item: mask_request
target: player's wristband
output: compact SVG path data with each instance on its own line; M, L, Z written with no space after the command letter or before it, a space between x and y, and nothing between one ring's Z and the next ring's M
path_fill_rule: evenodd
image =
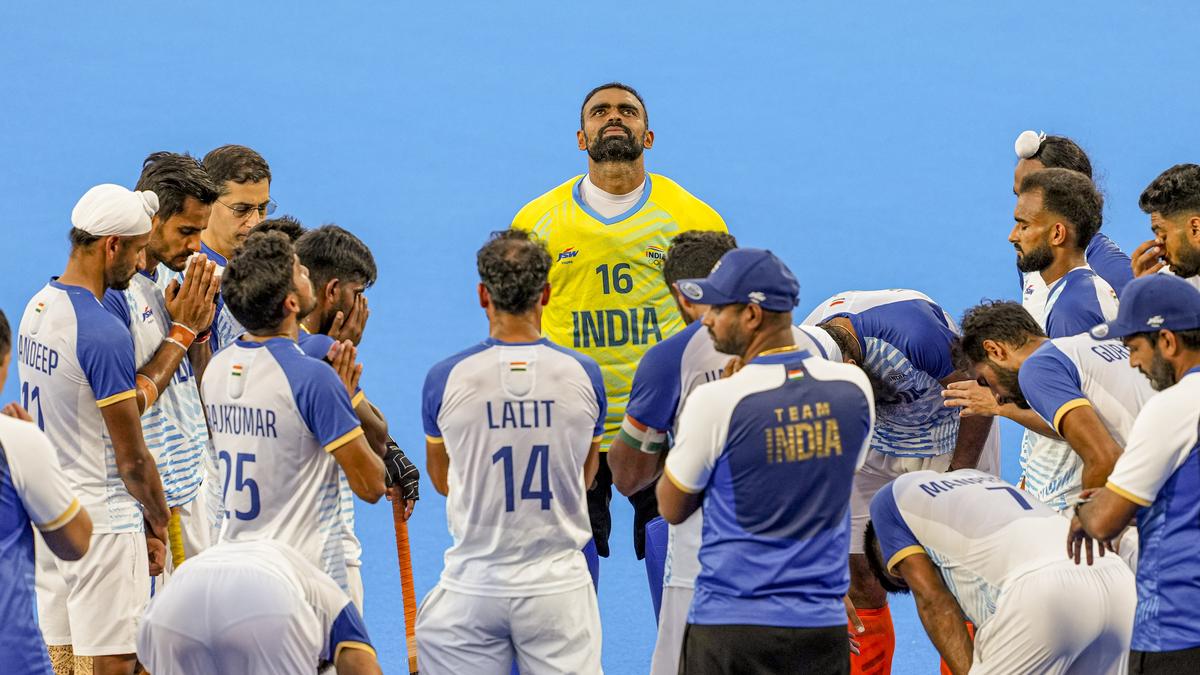
M181 347L186 352L197 338L197 333L189 328L178 322L173 322L168 335L165 340L169 342Z
M137 388L143 395L145 401L145 405L143 409L148 409L152 406L159 396L159 392L157 386L149 376L140 373L136 375Z

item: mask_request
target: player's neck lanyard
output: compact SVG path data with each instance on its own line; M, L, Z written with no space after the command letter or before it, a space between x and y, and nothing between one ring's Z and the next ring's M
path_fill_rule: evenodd
M798 345L790 345L788 346L780 347L771 349L758 353L756 358L801 350Z

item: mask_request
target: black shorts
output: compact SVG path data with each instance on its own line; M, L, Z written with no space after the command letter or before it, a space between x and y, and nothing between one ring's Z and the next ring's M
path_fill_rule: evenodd
M793 628L751 625L700 625L688 624L685 630L684 643L680 658L680 675L763 675L767 674L792 675L850 675L850 656L847 629L845 625L817 628Z
M1129 675L1172 675L1184 673L1200 673L1200 647L1168 652L1153 652L1131 651L1129 659Z
M587 497L590 521L598 555L608 557L610 553L609 542L612 526L610 507L612 495L612 476L606 452L601 452L595 487L587 492ZM634 521L633 526L634 548L638 560L643 559L645 554L645 527L648 522L659 515L655 491L655 484L651 485L630 497L629 500L634 508Z

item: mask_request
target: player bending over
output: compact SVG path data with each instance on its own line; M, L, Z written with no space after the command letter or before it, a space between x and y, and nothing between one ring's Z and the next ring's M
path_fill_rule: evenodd
M521 229L496 233L477 253L480 304L488 314L489 338L433 366L425 380L421 413L427 439L427 470L437 490L448 497L446 508L453 540L439 583L421 603L416 633L422 671L431 675L508 674L515 658L522 674L600 673L601 629L596 597L582 549L590 536L585 487L594 480L605 416L604 386L596 361L541 338L541 315L551 290L546 278L552 261L543 244Z
M967 469L944 473L920 471L903 475L880 490L873 499L865 543L872 571L880 585L893 593L912 593L923 625L953 675L997 673L1007 675L1116 675L1123 673L1133 622L1136 595L1132 571L1116 556L1100 559L1094 567L1079 567L1063 553L1069 522L1029 495L991 475L975 470ZM974 644L962 619L964 615L977 627Z
M382 672L358 610L342 589L298 552L279 541L222 542L189 561L153 599L138 629L138 657L152 675L200 675L215 674L294 675L315 672L322 661L334 662L338 675L375 675Z

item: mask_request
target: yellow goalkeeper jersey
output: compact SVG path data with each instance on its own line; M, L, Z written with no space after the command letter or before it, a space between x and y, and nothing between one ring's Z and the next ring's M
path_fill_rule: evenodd
M554 342L589 355L598 362L604 375L608 404L603 450L621 425L636 365L649 347L680 330L684 325L662 276L661 268L670 240L684 230L727 230L724 221L712 208L663 175L647 174L643 197L627 211L612 218L604 218L584 204L579 188L584 177L578 175L527 204L515 217L512 227L532 232L547 243L553 260L550 273L551 299L543 314L542 333Z

